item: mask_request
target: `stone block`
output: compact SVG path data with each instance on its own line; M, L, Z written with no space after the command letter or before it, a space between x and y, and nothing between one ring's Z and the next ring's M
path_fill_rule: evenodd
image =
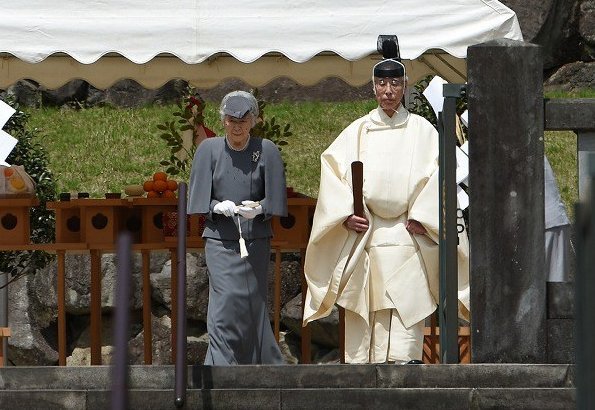
M547 315L548 319L574 319L575 301L574 282L547 282Z
M544 242L543 92L542 79L543 60L540 47L524 42L508 40L495 40L468 47L469 150L470 154L469 167L470 202L469 229L471 247L470 258L471 308L472 315L471 354L473 363L546 363L546 295L544 271L544 247L534 246ZM501 90L515 90L515 99Z
M548 358L548 363L558 364L565 363L575 363L575 323L574 319L548 319L547 324L548 330L547 334Z

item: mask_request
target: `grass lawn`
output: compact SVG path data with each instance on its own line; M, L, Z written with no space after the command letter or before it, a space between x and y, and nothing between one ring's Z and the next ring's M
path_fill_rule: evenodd
M45 148L60 192L89 192L92 197L102 197L107 192L120 192L127 184L140 184L158 170L163 170L159 162L169 157L169 151L165 142L158 137L157 124L173 118L172 113L178 109L175 105L166 105L129 109L101 107L78 110L53 108L25 109L31 116L28 125L38 130L39 141ZM375 100L336 103L312 102L268 104L265 111L266 119L275 116L277 123L283 125L290 122L293 135L288 138L289 145L285 146L282 153L287 166L287 183L299 192L316 197L318 192L319 174L319 156L344 127L376 106ZM545 151L557 176L561 194L571 216L577 196L576 137L573 132L545 132ZM207 103L205 110L205 123L220 135L222 130L217 111L218 103Z

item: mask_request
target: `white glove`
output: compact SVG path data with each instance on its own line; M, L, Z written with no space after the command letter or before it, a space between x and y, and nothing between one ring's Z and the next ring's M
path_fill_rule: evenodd
M237 208L239 214L247 219L252 219L263 212L262 206L258 202L245 200L246 201L242 201L242 205Z
M220 214L222 214L228 217L229 217L233 216L236 211L236 206L234 202L230 200L226 200L216 204L213 209L213 212Z

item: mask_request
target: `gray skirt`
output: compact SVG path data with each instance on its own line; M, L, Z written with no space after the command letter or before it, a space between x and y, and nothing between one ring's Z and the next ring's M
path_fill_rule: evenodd
M565 282L569 280L570 262L570 257L569 253L570 247L570 225L563 225L550 228L545 230L545 262L546 280L549 282Z
M240 258L239 245L238 240L224 240L205 238L205 254L209 277L209 299L207 317L207 328L209 336L209 344L204 364L220 366L244 364L284 364L283 358L272 331L267 309L268 283L267 279L270 256L270 238L245 240L249 256L244 259Z

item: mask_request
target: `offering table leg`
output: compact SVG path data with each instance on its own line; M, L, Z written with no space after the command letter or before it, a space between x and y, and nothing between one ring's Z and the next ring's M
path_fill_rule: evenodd
M344 308L339 306L338 308L339 318L339 345L340 363L345 364L345 312Z
M91 365L101 365L102 361L101 352L101 273L101 251L94 249L90 250L91 262L91 321L90 330L91 340L90 344L91 356Z
M57 298L58 320L58 341L59 363L60 366L66 366L66 347L67 343L66 326L65 290L65 250L57 250Z
M309 324L301 328L301 364L307 364L311 363L311 328ZM305 249L300 249L301 259L301 284L302 306L301 304L302 318L303 318L307 288L307 283L305 279L304 271L305 253Z
M151 310L151 294L150 271L150 250L141 250L142 258L143 289L143 320L144 340L143 338L144 346L144 364L152 364L152 333Z
M5 355L8 353L4 350L4 339L11 336L11 333L10 328L6 327L0 327L0 368L3 367L6 360L6 359Z

